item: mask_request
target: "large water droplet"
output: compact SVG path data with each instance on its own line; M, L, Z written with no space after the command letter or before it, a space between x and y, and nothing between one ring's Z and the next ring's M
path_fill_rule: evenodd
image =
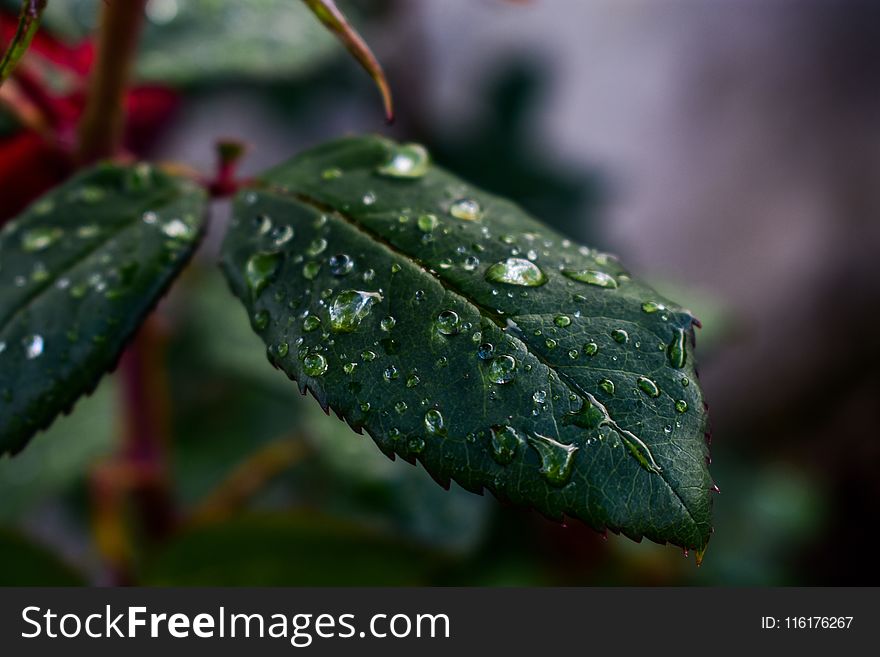
M303 360L303 370L308 376L315 377L321 376L327 372L328 368L328 363L326 358L322 354L312 353L305 356Z
M424 420L424 424L427 431L432 434L442 435L446 433L444 417L439 410L431 409L425 413Z
M504 384L508 383L514 379L516 375L516 360L511 356L507 355L503 355L492 359L489 365L488 372L488 377L491 382L498 384Z
M41 251L49 247L59 240L63 234L63 230L58 227L51 227L45 226L31 229L25 232L21 238L22 249L27 252L34 252Z
M436 325L439 333L449 336L458 334L461 329L461 322L458 313L452 310L444 310L437 316Z
M452 203L449 209L449 213L455 218L466 221L477 221L481 219L483 212L479 203L474 199L463 198Z
M629 338L627 331L620 329L615 329L611 331L611 336L615 342L622 344L626 343Z
M491 437L492 456L499 464L506 465L512 462L519 448L526 441L513 427L505 425L497 425L492 427L490 431Z
M273 252L261 252L253 255L247 260L245 271L245 276L248 287L251 293L254 298L258 297L268 284L276 273L282 259L281 254Z
M562 419L563 424L572 424L579 427L589 429L596 429L609 418L606 409L598 404L589 400L584 400L580 408L576 411L564 415Z
M430 162L429 152L422 145L415 143L408 143L397 146L392 150L388 161L377 169L378 174L395 178L418 178L424 176L428 169Z
M534 287L541 286L547 282L547 277L539 267L529 260L518 258L507 258L506 260L493 264L487 269L485 277L488 282L502 283L519 286Z
M600 270L584 269L575 270L573 269L563 269L562 274L570 279L607 289L614 289L618 287L618 283L614 277Z
M345 290L337 295L329 308L331 330L338 332L352 332L356 330L364 318L369 315L372 305L382 300L382 296L378 293L353 290Z
M528 442L538 453L541 459L542 465L540 472L549 483L556 485L564 485L570 477L573 463L573 457L579 448L574 445L564 444L546 436L536 433L528 436Z
M660 389L654 381L641 375L637 380L637 384L641 391L650 397L655 398L660 395Z
M673 331L673 336L668 346L667 351L668 358L671 366L678 369L684 367L686 360L685 333L683 328L678 328Z
M22 342L25 352L26 357L31 360L37 358L43 353L44 347L44 339L39 334L32 334L24 338Z

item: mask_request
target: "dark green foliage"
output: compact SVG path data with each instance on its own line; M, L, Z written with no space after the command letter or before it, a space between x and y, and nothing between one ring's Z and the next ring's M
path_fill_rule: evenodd
M613 257L570 243L511 203L489 195L428 164L424 151L377 138L354 138L319 147L264 175L255 187L240 193L224 251L224 268L234 291L247 306L252 324L268 346L269 359L357 430L366 429L383 452L421 463L442 486L452 479L475 493L487 488L500 497L536 508L550 517L577 516L593 526L703 550L709 538L711 505L703 402L694 372L692 315L631 278Z
M79 396L92 390L101 376L115 364L125 344L191 254L203 229L205 194L196 184L160 172L147 165L127 167L100 164L47 194L6 225L0 233L0 454L20 451L34 432L49 425L59 412L68 411Z

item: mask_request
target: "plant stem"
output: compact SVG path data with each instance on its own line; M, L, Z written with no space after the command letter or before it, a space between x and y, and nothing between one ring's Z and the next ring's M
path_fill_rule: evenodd
M92 73L85 110L79 126L79 140L76 158L80 164L89 164L99 159L117 155L120 149L124 122L124 104L126 88L134 60L143 19L146 0L106 0L102 3L96 60Z

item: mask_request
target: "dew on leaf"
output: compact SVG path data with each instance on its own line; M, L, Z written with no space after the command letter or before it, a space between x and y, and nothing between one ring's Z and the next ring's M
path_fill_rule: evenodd
M521 435L513 427L506 425L497 425L490 428L490 441L494 460L502 465L507 465L511 463L515 457L518 450L525 441Z
M417 226L422 232L429 233L433 231L438 225L439 221L436 215L428 213L419 216L417 220Z
M486 270L485 279L490 282L529 287L537 287L547 283L547 277L540 268L529 260L512 257L492 265Z
M407 443L408 450L413 453L419 454L423 451L426 445L424 439L417 437L411 437Z
M376 171L381 175L396 178L414 179L424 176L428 169L430 162L430 155L423 145L415 143L407 143L396 146L391 152L388 161L379 167Z
M261 331L265 329L267 326L270 318L269 313L265 310L260 310L253 315L252 320L253 325L256 329Z
M326 239L322 238L316 238L309 244L306 250L306 254L310 256L315 256L319 255L325 251L328 244Z
M303 276L306 280L313 280L317 276L320 271L321 267L320 263L316 261L310 261L304 264L302 272Z
M369 315L372 305L382 300L382 296L375 292L367 292L355 290L345 290L337 295L329 308L330 322L331 329L336 332L353 332L358 328L363 319Z
M479 345L477 353L479 358L482 360L487 360L493 357L494 353L494 345L490 343L483 343Z
M385 316L380 322L380 328L384 331L389 332L395 327L396 323L396 319L392 316Z
M629 338L627 331L620 329L615 329L611 331L611 336L615 342L622 344L627 342Z
M492 359L489 365L488 372L488 377L491 382L498 384L504 384L508 383L514 379L516 375L516 361L512 356L506 355L502 355Z
M383 373L383 377L387 383L398 378L399 376L399 371L393 364L385 369Z
M685 413L688 409L688 403L684 400L680 399L675 402L675 408L678 413Z
M665 306L659 302L653 301L645 301L641 306L642 311L649 314L652 314L661 310L665 310Z
M41 251L51 246L62 237L64 230L58 227L50 227L46 226L31 229L25 232L21 238L21 244L24 251L29 252L34 252Z
M472 199L464 198L456 201L451 204L449 210L449 214L458 219L466 221L479 221L482 217L483 212L479 203Z
M539 456L542 464L540 472L549 483L556 485L564 485L570 477L573 463L573 457L579 448L574 445L561 443L549 437L535 433L528 436L528 442L535 449Z
M614 289L618 287L618 284L614 277L600 270L584 269L563 269L562 274L568 278L595 286L608 289Z
M446 433L445 426L445 421L443 416L439 410L431 409L425 413L424 420L424 424L427 431L432 434L442 435Z
M270 231L270 238L274 246L278 247L282 246L291 240L294 235L294 230L292 226L288 225L281 226L277 226Z
M659 388L655 382L649 378L640 375L637 380L637 384L640 390L650 397L655 398L659 396L660 392Z
M684 367L686 361L685 332L683 328L678 328L673 331L673 336L668 346L667 351L668 358L671 366L677 369Z
M335 167L329 168L323 170L320 177L324 180L333 180L340 177L344 174L341 169Z
M253 298L257 298L276 274L282 259L282 254L274 252L260 252L251 256L246 263L245 272L245 277L247 285Z
M328 364L327 360L322 354L314 353L309 353L303 360L303 370L308 376L315 377L324 375L328 369Z
M308 315L303 319L302 326L303 331L308 332L312 332L316 330L321 327L321 321L319 317L314 315Z
M459 314L452 310L445 310L437 315L436 324L438 332L444 335L449 336L458 334L461 329L461 324Z
M42 355L44 348L44 341L43 337L37 334L32 334L27 336L21 341L24 348L26 358L32 360Z
M559 315L554 318L554 324L559 327L562 328L569 326L571 323L571 318L565 315Z
M613 395L615 391L615 386L613 382L609 379L603 379L599 381L599 386L605 393L609 395Z
M585 344L583 350L586 355L590 357L595 356L598 352L598 345L594 342L590 342Z

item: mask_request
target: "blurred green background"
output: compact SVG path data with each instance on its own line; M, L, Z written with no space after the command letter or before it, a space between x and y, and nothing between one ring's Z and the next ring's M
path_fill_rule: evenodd
M215 140L233 136L250 144L244 174L275 164L308 145L349 132L377 131L426 144L437 162L491 191L510 197L573 239L616 252L635 271L702 319L697 351L712 422L712 471L723 492L715 500L715 532L701 568L675 548L599 534L575 521L562 525L456 487L444 492L420 467L385 459L368 438L354 434L266 362L264 348L213 263L228 214L226 203L216 203L211 232L199 254L152 320L163 344L156 366L165 373L170 423L168 455L173 494L188 521L166 540L150 541L131 528L129 504L104 509L100 473L116 451L122 424L119 382L114 374L17 457L0 462L0 584L111 584L119 580L105 553L116 521L129 535L125 556L130 580L142 584L676 585L877 584L879 567L868 555L880 500L876 357L873 341L880 277L876 271L878 138L880 20L867 2L807 3L787 9L762 3L554 1L340 2L384 63L396 95L399 123L386 129L372 83L298 4L285 0L242 3L150 0L139 76L172 87L180 96L179 110L141 156L178 161L211 171ZM48 26L68 40L83 38L94 15L94 2L52 3Z

